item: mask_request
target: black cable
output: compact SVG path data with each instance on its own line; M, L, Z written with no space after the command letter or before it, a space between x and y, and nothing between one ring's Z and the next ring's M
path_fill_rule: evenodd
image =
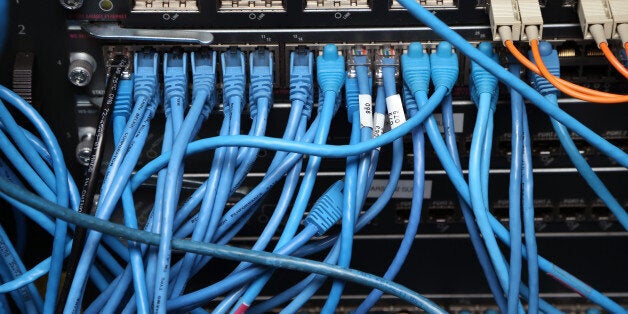
M108 76L108 81L100 110L99 119L92 149L92 153L89 164L86 169L81 193L81 197L78 212L93 215L93 206L94 196L98 187L98 178L100 165L102 161L103 148L105 144L110 120L111 112L116 99L119 82L123 72L127 69L129 61L126 56L119 55L115 57L110 66ZM66 261L65 269L66 275L55 308L55 313L61 314L63 311L63 306L58 306L65 304L75 272L84 247L87 234L87 229L77 226L74 232L72 249L70 254Z

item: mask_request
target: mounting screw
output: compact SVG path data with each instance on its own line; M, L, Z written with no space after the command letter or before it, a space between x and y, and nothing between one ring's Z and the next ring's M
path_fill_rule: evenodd
M92 154L92 150L94 143L94 137L95 137L93 133L87 133L82 137L80 142L77 145L75 154L78 162L82 165L85 166L89 165L91 158Z
M70 63L68 71L68 78L72 84L79 87L83 87L87 85L91 82L93 74L96 68L96 63L95 59L86 53L72 53L70 56Z

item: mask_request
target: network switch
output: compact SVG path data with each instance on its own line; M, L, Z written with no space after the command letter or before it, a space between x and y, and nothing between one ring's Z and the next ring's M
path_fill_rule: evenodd
M368 142L378 132L354 132L354 126L375 125L375 119L358 120L348 106L355 95L358 111L372 113L378 100L386 112L400 99L410 124L413 110L426 115L425 106L434 106L435 133L425 132L424 149L415 151L421 141L408 134L398 139L403 149L388 144L368 152L378 163L357 170L369 190L354 189L365 195L355 219L367 218L388 197L384 192L395 175L392 165L399 165L399 178L386 205L369 221L358 221L352 236L351 262L336 270L350 268L378 275L384 274L403 242L413 241L396 280L450 313L496 313L499 309L476 256L489 237L496 236L498 257L487 264L507 262L505 278L514 273L508 244L520 237L510 234L510 228L532 226L542 264L539 296L560 311L582 314L628 307L628 285L623 277L628 260L624 250L628 236L620 209L627 208L625 154L628 149L627 106L595 104L595 100L579 100L538 80L532 67L518 71L524 86L540 89L553 105L538 108L539 96L518 107L511 95L518 80L511 78L493 86L492 74L481 75L491 86L491 129L481 138L475 132L486 102L478 100L478 63L461 44L470 44L493 56L488 72L518 67L498 29L511 27L513 47L533 62L531 40L547 39L559 60L560 78L610 102L602 92L624 96L628 83L589 36L598 23L608 33L610 51L625 63L618 41L624 21L620 1L450 0L300 0L227 1L153 0L90 1L64 0L38 3L26 2L11 5L11 41L0 62L0 83L10 85L31 103L54 130L70 174L78 182L98 151L102 165L91 170L96 178L96 214L113 222L166 235L172 231L173 244L194 240L219 243L222 250L254 247L260 251L279 249L283 230L305 231L321 198L326 208L346 210L350 195L333 188L351 189L351 159L341 153ZM279 270L257 296L240 305L239 296L226 291L193 303L189 294L227 278L241 264L213 257L204 269L199 259L179 249L163 250L172 263L153 251L142 255L116 234L102 245L119 266L95 258L92 279L70 268L83 254L68 257L62 269L48 276L80 274L87 283L85 292L72 290L67 300L82 299L81 311L117 312L159 308L164 303L181 311L228 311L229 301L237 302L233 312L293 312L284 305L258 308L311 274ZM313 253L347 232L347 210L341 219L322 219L314 234L295 254L311 260L325 260L327 251ZM316 153L304 156L301 168L280 174L289 166L287 159L275 160L275 149L292 150L297 140L313 142L316 123L330 123L316 139L334 146L316 147L325 154L314 177L311 172ZM445 84L451 96L453 127L446 123L448 101L423 101L422 94L434 95L442 84L432 72L403 73L427 64L439 66L439 44L457 58L445 72L454 76ZM60 221L46 218L42 229L29 219L25 229L37 239L23 257L28 267L48 258L54 237L47 234ZM568 138L615 200L591 189L568 153L564 138ZM371 289L348 282L334 313L353 313ZM615 147L613 151L571 123L566 133L559 132L546 112L564 111ZM124 107L136 97L147 112L128 121L142 121L128 148L121 145L121 117L130 117L138 106ZM386 293L371 310L380 313L421 313L418 308ZM101 108L114 99L120 100L101 149L95 148ZM331 298L329 285L323 285L299 308L300 313L320 313ZM523 134L525 152L518 156L514 145L517 108L524 108L529 127ZM19 246L19 216L8 212L0 218L11 245ZM438 18L450 27L435 28L427 21L419 21L402 4L419 4L429 10L423 15ZM5 151L15 139L3 141L0 178L13 171L21 178L29 167L3 166L11 155ZM142 287L133 286L142 269L169 269L170 273L146 272L147 302L137 299ZM151 229L158 209L164 218L175 212L171 230ZM526 194L531 182L512 183L517 166L533 179L533 195ZM294 108L302 108L303 127L288 131ZM465 40L450 49L441 36L453 30ZM479 246L471 236L485 213L491 231L477 234ZM0 302L17 312L22 304L9 293ZM54 200L58 194L51 181L37 187ZM330 121L321 122L326 100L336 111ZM134 191L115 200L111 193L130 184ZM311 197L296 196L312 176ZM454 148L460 156L460 172L450 163ZM406 235L417 220L417 203L421 203L418 232ZM46 151L49 144L34 146L47 166ZM582 299L593 289L609 299ZM418 174L424 174L424 191L415 192ZM319 80L335 76L333 87L320 87ZM476 160L479 137L489 146L480 150L483 161ZM531 284L523 258L521 283ZM331 102L325 93L340 86L342 90ZM129 169L112 168L122 155ZM409 85L412 79L428 73L427 81ZM110 88L116 80L122 81L115 98ZM386 135L395 132L390 122L382 123ZM443 137L448 154L434 146ZM413 66L404 65L404 58L420 58ZM102 214L100 206L110 206L112 217ZM191 156L181 157L189 138ZM54 300L66 300L66 286ZM138 78L140 83L128 92L129 82ZM199 271L194 277L185 278L187 258L190 274ZM329 60L336 68L316 68ZM170 291L158 291L159 278ZM66 230L80 241L80 230ZM516 296L516 301L530 307L526 298ZM249 140L262 149L244 148ZM1 133L11 135L4 119ZM129 278L115 279L123 268ZM525 204L513 212L512 205L524 200ZM242 297L244 301L255 292L253 287ZM76 302L59 302L59 310ZM517 197L510 188L525 188ZM573 282L568 272L587 283ZM147 169L165 169L149 176ZM256 142L262 134L271 142ZM512 163L528 155L531 161ZM33 171L45 180L46 171ZM194 126L184 121L198 118ZM276 179L269 187L260 184ZM153 85L151 98L144 98ZM424 171L414 167L424 163Z

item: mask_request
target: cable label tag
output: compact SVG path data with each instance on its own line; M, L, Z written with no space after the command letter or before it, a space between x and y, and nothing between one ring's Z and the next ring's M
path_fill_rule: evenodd
M400 95L396 94L388 97L386 99L388 114L389 122L390 120L391 129L395 128L406 122L405 111L404 113L403 104Z
M374 115L373 119L374 123L372 135L373 138L376 138L380 136L384 133L384 129L386 120L386 115L381 113L376 112ZM381 150L381 147L377 147L377 150Z
M371 95L365 94L359 94L359 105L360 123L361 127L368 127L373 128L373 118L372 103L372 99Z

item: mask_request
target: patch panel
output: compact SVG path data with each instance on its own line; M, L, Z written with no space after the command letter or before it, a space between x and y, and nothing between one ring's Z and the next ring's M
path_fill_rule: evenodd
M133 11L139 13L146 13L169 12L181 12L190 13L199 12L199 8L197 4L197 0L138 0L134 2Z

